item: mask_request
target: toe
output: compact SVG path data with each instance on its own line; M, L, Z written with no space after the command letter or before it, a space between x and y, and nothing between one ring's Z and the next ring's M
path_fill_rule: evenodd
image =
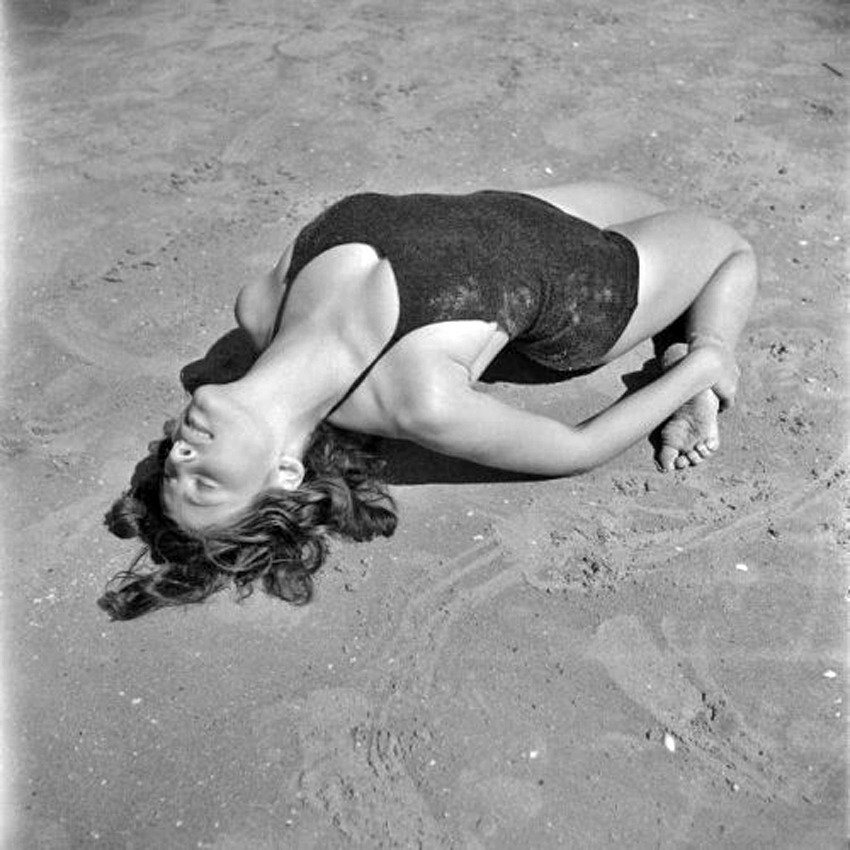
M668 445L662 445L658 453L657 459L657 463L662 472L667 472L673 470L676 459L679 454L678 450Z
M703 458L696 450L692 450L687 453L687 457L691 464L695 466L702 462Z
M678 469L683 469L688 465L688 461L686 456L680 454L676 457L675 462L675 467Z

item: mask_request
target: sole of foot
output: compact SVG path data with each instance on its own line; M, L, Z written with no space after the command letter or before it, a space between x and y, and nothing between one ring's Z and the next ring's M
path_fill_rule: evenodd
M657 464L662 471L670 471L700 464L719 448L718 412L720 407L717 395L710 389L702 392L689 401L673 414L662 427L660 434L660 444L657 454Z

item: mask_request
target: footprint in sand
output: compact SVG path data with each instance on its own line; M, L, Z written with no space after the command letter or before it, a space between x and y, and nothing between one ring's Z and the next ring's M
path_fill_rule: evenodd
M464 811L471 814L474 819L473 829L466 834L467 846L477 846L476 834L487 839L495 839L501 829L514 829L523 822L532 822L544 808L544 793L536 781L502 774L494 774L485 767L481 769L466 769L460 774L457 785L457 793L464 802Z
M689 679L676 655L660 649L636 616L622 615L602 622L588 648L588 654L603 665L611 678L630 698L650 712L664 729L723 778L728 785L744 788L767 800L788 795L788 780L776 766L765 742L749 729L739 714L732 709L723 695L713 695Z
M312 692L307 699L298 735L303 761L299 790L306 803L326 817L344 837L350 846L450 847L449 838L437 824L405 768L403 748L392 731L375 726L375 713L368 699L358 691L350 688L329 688Z
M146 354L134 353L128 350L126 341L117 333L98 325L84 313L81 307L72 304L66 307L60 317L40 317L38 321L45 335L58 350L84 364L89 364L109 375L159 378L174 370L174 357L166 353L156 352Z

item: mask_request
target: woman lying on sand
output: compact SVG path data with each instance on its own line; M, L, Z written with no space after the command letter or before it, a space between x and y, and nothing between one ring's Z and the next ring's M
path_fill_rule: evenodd
M297 604L308 601L331 534L362 540L394 532L395 510L373 459L341 431L411 440L431 450L502 469L547 476L570 476L606 462L663 424L656 462L665 471L699 464L718 448L717 412L733 404L739 375L733 353L756 291L756 263L749 244L728 226L695 213L666 210L658 201L638 191L611 184L583 183L521 193L485 191L467 195L351 196L328 209L300 232L268 277L243 287L236 302L236 318L261 353L249 372L233 383L201 386L107 516L109 528L120 537L142 537L154 566L120 573L98 603L115 619L128 619L159 607L199 601L231 582L245 594L258 578L268 592ZM572 426L506 405L473 387L485 368L508 343L535 362L564 372L608 363L651 337L663 370L658 378L585 422Z

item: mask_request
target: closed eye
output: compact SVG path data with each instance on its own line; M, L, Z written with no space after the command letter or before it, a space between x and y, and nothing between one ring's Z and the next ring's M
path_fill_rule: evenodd
M194 477L191 481L191 486L184 491L183 497L188 503L198 507L210 507L219 504L224 497L221 488L216 482L209 479L198 477Z

